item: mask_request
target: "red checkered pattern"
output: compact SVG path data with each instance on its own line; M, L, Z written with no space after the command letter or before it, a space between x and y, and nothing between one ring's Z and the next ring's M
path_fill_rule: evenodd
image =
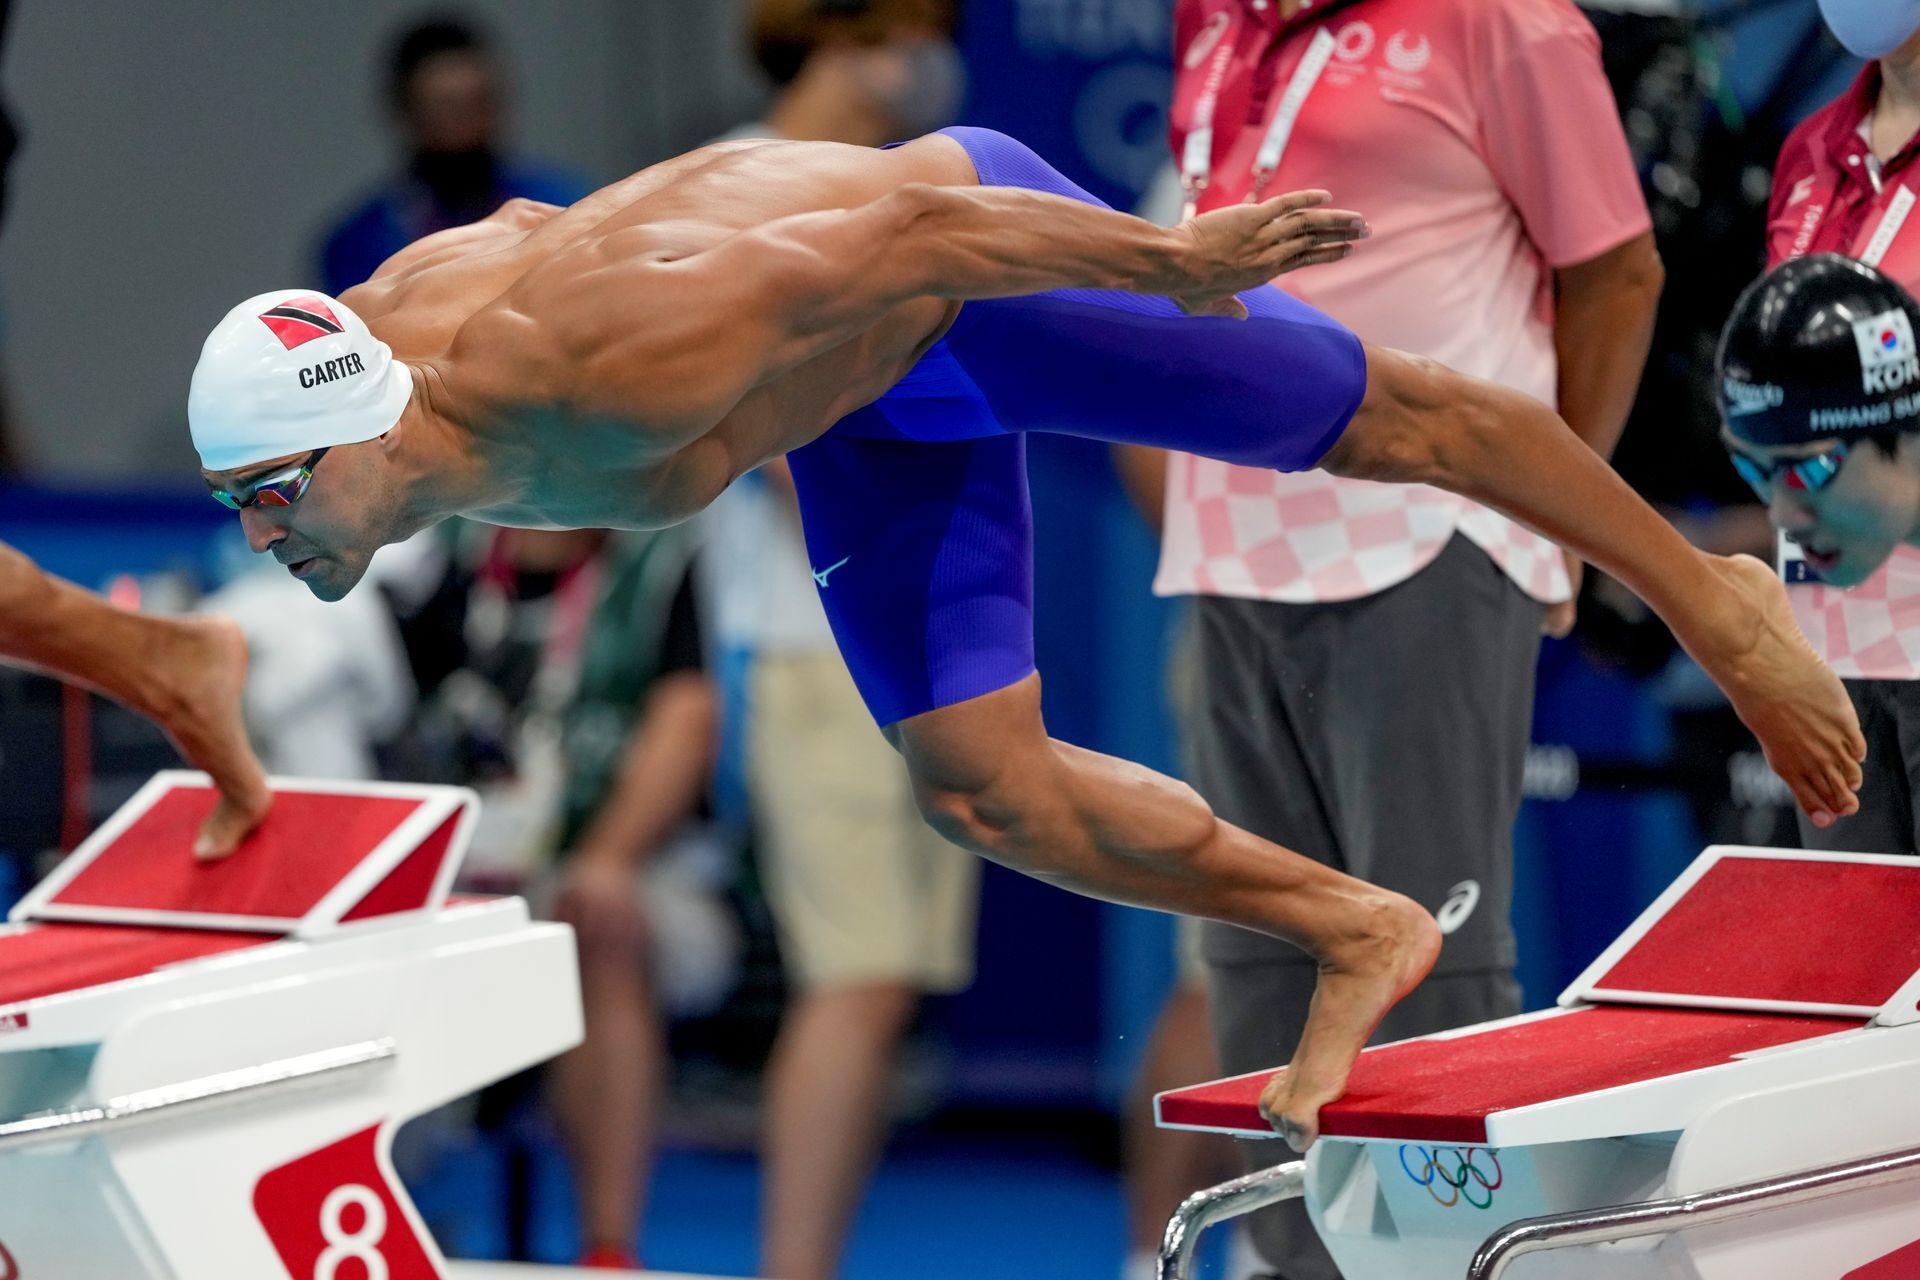
M1859 586L1846 590L1805 584L1788 589L1797 618L1814 649L1843 677L1878 679L1920 679L1920 550L1900 546L1881 569Z
M1282 473L1175 454L1170 465L1163 552L1154 590L1161 594L1204 594L1300 603L1340 601L1372 595L1407 579L1434 560L1457 530L1478 545L1529 595L1546 603L1567 599L1571 589L1557 546L1475 503L1426 486L1390 485L1338 478L1322 472Z

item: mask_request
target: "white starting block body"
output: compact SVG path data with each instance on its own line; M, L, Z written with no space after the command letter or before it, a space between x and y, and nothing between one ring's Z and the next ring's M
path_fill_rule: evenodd
M194 833L215 799L202 774L162 773L18 905L0 932L0 1280L200 1280L217 1276L314 1280L443 1280L447 1267L390 1166L393 1133L407 1119L568 1048L582 1035L572 930L531 920L520 899L449 901L448 892L474 819L476 799L464 789L276 780L274 810L233 858L204 865L190 855Z
M1466 1276L1481 1243L1515 1220L1693 1195L1920 1146L1920 859L1716 846L1708 850L1561 997L1557 1009L1366 1050L1341 1101L1322 1111L1322 1135L1306 1159L1305 1197L1312 1220L1344 1273L1355 1280ZM1714 1225L1513 1259L1509 1275L1564 1280L1899 1280L1920 1275L1920 1179ZM1156 1115L1161 1125L1274 1139L1256 1106L1269 1071L1159 1095Z

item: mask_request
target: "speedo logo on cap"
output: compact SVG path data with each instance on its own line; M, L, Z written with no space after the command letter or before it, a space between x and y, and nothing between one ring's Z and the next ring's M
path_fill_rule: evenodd
M275 335L286 349L291 350L315 339L343 333L345 327L323 299L310 295L291 298L261 314L259 318Z
M1726 412L1729 417L1739 417L1781 406L1784 402L1784 391L1779 385L1768 383L1754 383L1725 379L1722 384L1723 395L1726 403Z
M1860 358L1863 390L1870 392L1889 392L1920 380L1920 355L1908 316L1902 310L1894 310L1854 321L1852 326Z

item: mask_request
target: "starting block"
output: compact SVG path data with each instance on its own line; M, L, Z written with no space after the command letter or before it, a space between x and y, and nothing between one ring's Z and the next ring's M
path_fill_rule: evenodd
M327 1280L445 1280L451 1273L391 1167L390 1142L403 1121L579 1043L581 1022L574 940L566 926L532 922L521 900L448 898L476 815L477 797L460 788L274 780L275 804L266 821L229 860L200 864L191 855L194 834L216 798L203 774L161 773L16 907L0 933L0 1280L196 1280L232 1277Z
M1341 1270L1352 1280L1513 1274L1569 1280L1896 1280L1920 1275L1920 881L1920 859L1721 846L1709 849L1559 998L1559 1008L1366 1050L1344 1096L1321 1112L1322 1136L1305 1159L1195 1194L1170 1224L1160 1260L1163 1280L1182 1278L1198 1230L1212 1222L1298 1195ZM1256 1108L1269 1071L1160 1094L1155 1115L1161 1126L1275 1138ZM1549 1248L1555 1253L1532 1266L1515 1260Z

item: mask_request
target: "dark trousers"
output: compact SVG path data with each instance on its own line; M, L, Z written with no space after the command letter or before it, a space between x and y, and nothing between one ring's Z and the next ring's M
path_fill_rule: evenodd
M1796 809L1803 846L1809 850L1910 854L1916 853L1916 795L1920 795L1920 681L1846 679L1844 683L1856 709L1868 747L1858 812L1819 831Z
M1521 796L1542 611L1475 544L1457 535L1434 563L1404 583L1362 600L1302 606L1210 597L1197 602L1200 696L1185 718L1191 780L1223 819L1298 852L1412 897L1452 926L1434 975L1391 1012L1376 1039L1401 1039L1520 1012L1510 915L1513 824ZM1202 933L1222 1068L1231 1075L1284 1065L1293 1053L1313 989L1316 967L1303 952L1262 934L1209 922ZM1340 1280L1298 1201L1253 1215L1256 1249L1283 1280ZM1250 1166L1263 1167L1292 1157L1279 1143L1244 1143Z

